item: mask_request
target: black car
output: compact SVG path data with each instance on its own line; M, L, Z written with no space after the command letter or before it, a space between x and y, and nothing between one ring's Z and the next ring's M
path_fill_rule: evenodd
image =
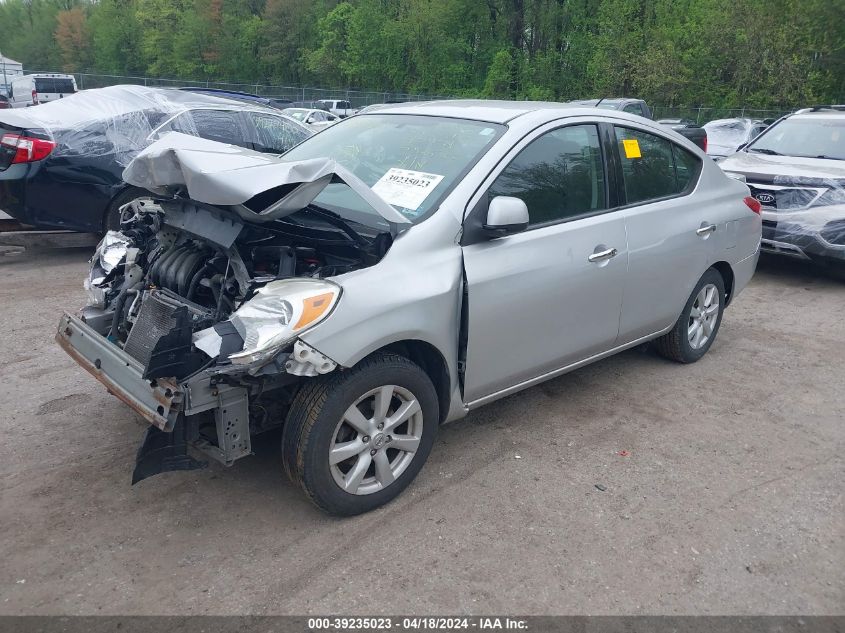
M122 180L123 169L139 151L167 132L175 131L273 154L281 154L312 134L305 126L275 109L193 92L132 86L116 86L95 90L83 91L62 100L26 109L0 111L0 209L24 224L42 228L98 232L117 226L120 207L147 192L127 186Z

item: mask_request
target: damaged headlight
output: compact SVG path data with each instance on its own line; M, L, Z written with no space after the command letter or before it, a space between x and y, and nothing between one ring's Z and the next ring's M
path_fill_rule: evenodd
M339 299L341 291L340 286L325 280L292 279L271 282L259 289L255 297L244 303L229 319L244 340L243 351L230 355L228 359L237 364L250 364L267 359L277 351L279 347L293 340L296 336L325 319L329 315Z
M120 232L109 230L98 245L90 261L91 265L88 275L83 284L90 305L103 308L105 300L105 291L101 286L107 277L118 264L122 261L131 245L131 240Z

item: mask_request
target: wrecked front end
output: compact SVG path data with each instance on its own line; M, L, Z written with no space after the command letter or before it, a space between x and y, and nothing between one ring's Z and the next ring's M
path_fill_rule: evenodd
M132 483L162 471L200 468L207 456L227 466L251 452L251 436L281 425L300 381L336 370L336 363L297 338L331 314L343 291L333 278L377 263L393 242L390 230L345 227L320 210L292 216L313 201L316 180L327 182L337 176L322 168L296 172L294 182L249 186L225 204L200 201L211 188L197 186L190 173L162 175L155 162L146 163L148 189L177 180L173 195L139 200L124 208L120 231L109 231L96 250L85 285L89 303L76 315L64 314L55 339L68 354L150 424L139 452ZM184 187L186 178L194 183L193 193ZM180 164L170 152L167 165ZM160 175L159 181L150 182L152 171Z

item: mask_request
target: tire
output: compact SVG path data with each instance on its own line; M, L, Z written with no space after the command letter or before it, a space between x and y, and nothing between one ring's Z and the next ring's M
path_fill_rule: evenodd
M109 205L104 215L103 222L103 232L110 230L120 230L120 207L137 199L151 196L150 192L134 187L130 187L117 195Z
M282 439L282 454L284 467L290 479L299 484L314 504L327 513L339 516L350 516L370 511L387 503L401 493L416 476L430 453L439 425L438 399L432 382L421 368L404 357L389 353L377 353L350 369L311 379L303 385L294 399L285 422ZM409 412L404 421L390 429L391 418L401 406ZM388 402L388 416L382 417L376 413L380 402ZM345 454L350 457L331 465L330 450L335 450L339 461ZM384 428L377 427L381 420L385 420ZM354 417L355 427L348 421Z
M704 274L694 288L678 320L672 330L654 341L658 353L667 358L682 363L692 363L697 361L707 353L716 337L721 323L725 305L725 294L724 281L720 273L711 267ZM709 312L703 318L696 316L702 303ZM712 312L712 299L718 299L716 310Z

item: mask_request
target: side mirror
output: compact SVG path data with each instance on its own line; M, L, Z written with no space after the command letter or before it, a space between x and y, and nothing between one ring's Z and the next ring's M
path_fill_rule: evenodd
M484 231L493 238L502 237L524 231L529 225L529 215L527 206L524 201L518 198L505 196L497 196L491 200L488 207L486 219L483 225Z

